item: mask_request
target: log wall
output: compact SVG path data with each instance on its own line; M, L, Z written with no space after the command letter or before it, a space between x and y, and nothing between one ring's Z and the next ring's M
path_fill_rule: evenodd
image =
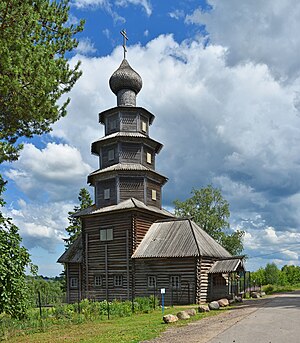
M140 297L154 295L154 294L161 298L160 289L165 288L165 305L180 304L191 304L196 302L195 291L195 269L196 259L192 257L190 258L177 258L135 259L135 296ZM173 289L171 285L171 276L178 276L180 280L180 289ZM148 282L148 276L152 276L156 277L156 288L149 287Z

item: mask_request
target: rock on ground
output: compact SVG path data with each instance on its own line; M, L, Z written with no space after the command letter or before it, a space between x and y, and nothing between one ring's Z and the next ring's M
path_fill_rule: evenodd
M219 300L218 299L218 303L220 307L224 307L229 306L229 302L228 299L224 298L223 298Z
M178 319L183 320L189 319L190 317L190 315L186 312L188 311L181 311L177 313L177 315Z
M208 306L209 305L200 305L198 308L198 312L209 312L210 310Z
M220 307L219 303L217 301L213 301L208 304L210 310L218 310Z
M195 316L196 314L196 310L194 309L187 309L185 312L190 316Z
M168 323L172 323L178 321L178 317L176 315L168 314L169 315L164 315L163 317L163 321L168 324Z

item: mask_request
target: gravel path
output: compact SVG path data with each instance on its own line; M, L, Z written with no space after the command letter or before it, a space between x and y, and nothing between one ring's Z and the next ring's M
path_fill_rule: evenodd
M271 300L273 298L263 298L265 299L248 300L236 307L227 311L221 312L218 316L209 317L190 323L186 326L182 327L178 327L172 326L165 331L160 337L153 340L140 342L143 343L180 343L184 342L195 343L205 343L207 342L225 330L246 317Z

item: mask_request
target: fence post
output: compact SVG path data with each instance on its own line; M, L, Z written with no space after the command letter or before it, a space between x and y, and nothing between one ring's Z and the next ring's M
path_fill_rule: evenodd
M42 317L42 311L41 302L41 298L40 291L38 291L38 299L39 307L40 317Z

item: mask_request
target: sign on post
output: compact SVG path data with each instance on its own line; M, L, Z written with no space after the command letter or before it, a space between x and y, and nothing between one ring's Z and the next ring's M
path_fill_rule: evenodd
M164 300L165 288L161 288L161 292L162 302L162 313L164 316Z

